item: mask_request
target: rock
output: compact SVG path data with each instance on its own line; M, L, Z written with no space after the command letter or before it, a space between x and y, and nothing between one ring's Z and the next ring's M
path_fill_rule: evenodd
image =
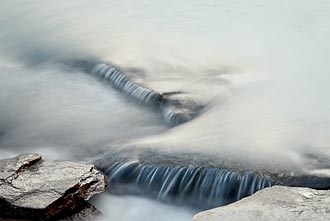
M105 177L91 165L87 165L66 161L43 161L41 155L37 154L24 154L12 159L0 160L0 217L5 218L20 218L38 220L44 220L64 218L68 217L84 209L93 208L85 201L94 195L105 191L106 185Z
M244 221L273 220L312 220L325 221L330 219L330 190L316 190L308 188L289 187L279 186L272 187L262 190L253 195L235 203L226 206L213 209L199 213L193 217L193 221L233 221L240 220Z

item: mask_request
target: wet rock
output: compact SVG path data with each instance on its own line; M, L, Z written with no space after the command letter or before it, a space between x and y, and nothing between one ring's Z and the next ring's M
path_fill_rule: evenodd
M4 218L20 218L38 220L51 220L68 217L91 206L85 201L94 195L103 192L106 187L105 177L91 165L87 165L66 161L43 161L41 155L37 154L25 154L11 159L0 160L0 217Z
M330 190L316 190L308 188L287 187L281 186L276 186L262 190L251 196L229 205L202 212L194 216L193 221L231 221L242 220L246 221L271 220L313 220L324 221L329 220L330 214Z

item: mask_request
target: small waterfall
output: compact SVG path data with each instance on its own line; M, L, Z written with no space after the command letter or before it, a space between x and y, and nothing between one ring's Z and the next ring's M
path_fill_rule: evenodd
M107 175L109 184L109 191L118 194L134 194L148 196L166 202L174 202L179 204L186 205L201 209L207 209L219 206L225 205L251 195L257 191L276 184L274 181L261 177L250 172L238 173L226 169L207 167L183 166L144 164L137 160L125 160L127 161L115 162L105 168L99 168Z
M156 109L160 112L165 122L170 126L175 126L186 122L194 118L198 113L202 107L202 105L198 104L187 106L181 101L167 97L162 94L155 91L142 86L136 83L127 77L126 74L119 70L113 66L103 63L83 61L75 61L69 64L69 65L75 68L77 68L85 72L93 75L109 83L114 88L129 97L133 100L140 104Z
M96 75L100 78L110 82L113 87L122 92L126 94L130 97L136 101L140 103L158 106L162 99L162 95L154 91L144 87L140 86L131 80L127 77L120 71L113 67L106 64L96 64L92 71L92 74Z

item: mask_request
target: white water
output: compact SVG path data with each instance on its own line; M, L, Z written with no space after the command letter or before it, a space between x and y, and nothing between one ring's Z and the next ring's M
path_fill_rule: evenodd
M96 198L94 204L103 211L105 216L104 221L113 220L127 221L136 220L144 220L167 221L171 221L175 220L182 221L188 221L192 220L193 214L198 212L196 211L182 207L177 207L156 202L152 200L136 197L128 196L124 196L120 197L111 195L104 195Z
M327 60L330 56L330 1L324 0L307 1L261 0L245 1L241 0L171 1L150 0L136 1L71 1L57 0L50 1L2 0L0 10L0 133L0 157L4 158L23 152L41 152L48 158L59 159L92 156L112 147L127 143L147 145L172 151L184 150L236 155L242 155L255 159L263 159L268 163L275 161L304 165L303 152L310 152L322 155L330 155L330 64ZM210 103L200 117L184 125L168 130L155 113L131 103L115 91L90 77L78 72L73 73L58 63L72 59L90 57L110 61L125 70L138 69L139 73L130 73L131 77L139 83L161 92L184 91L197 100ZM166 208L157 210L157 213L166 213ZM148 203L141 201L147 208Z

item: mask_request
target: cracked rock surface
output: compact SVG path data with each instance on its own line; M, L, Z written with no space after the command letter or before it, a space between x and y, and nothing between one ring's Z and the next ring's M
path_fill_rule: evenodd
M55 220L61 218L66 218L87 208L91 208L87 200L94 195L105 191L106 185L105 177L91 165L87 165L68 161L43 161L40 154L26 154L10 159L0 160L0 217L8 217L43 220Z
M281 186L275 186L273 187L264 189L251 196L226 206L213 209L199 213L193 217L193 221L235 221L239 220L244 221L253 221L276 220L289 221L293 220L302 221L312 220L327 221L330 219L330 190L316 190L308 188L289 187Z

